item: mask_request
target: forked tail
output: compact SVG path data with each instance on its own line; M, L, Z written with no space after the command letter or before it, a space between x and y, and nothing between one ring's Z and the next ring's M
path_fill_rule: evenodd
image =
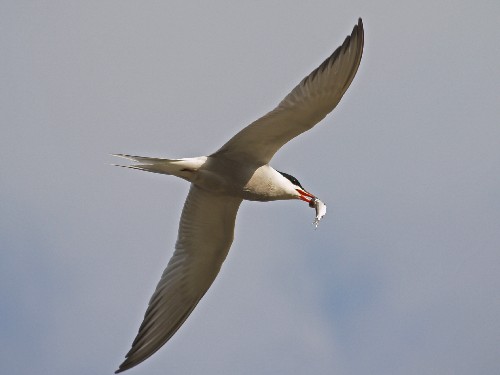
M140 170L155 173L173 175L187 180L192 181L196 172L205 162L207 158L205 157L186 158L178 159L172 159L154 158L121 154L113 154L111 155L129 160L140 164L128 165L122 165L112 164L116 166Z

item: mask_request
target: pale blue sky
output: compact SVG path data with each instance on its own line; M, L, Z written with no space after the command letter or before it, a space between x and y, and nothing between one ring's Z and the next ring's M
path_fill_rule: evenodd
M122 152L147 156L186 157L211 153L237 131L275 106L293 87L339 45L361 16L365 26L365 51L358 74L339 107L316 128L287 145L274 159L272 165L297 177L307 189L319 196L330 209L316 232L312 227L313 211L300 202L243 203L237 221L235 242L218 279L183 327L163 349L127 374L254 374L423 375L499 374L500 370L500 130L500 31L499 1L253 1L242 5L227 1L215 1L202 5L184 1L4 1L0 7L0 159L3 167L0 176L0 372L7 374L111 374L122 360L135 335L152 292L174 247L179 215L189 185L175 178L110 167L110 153Z

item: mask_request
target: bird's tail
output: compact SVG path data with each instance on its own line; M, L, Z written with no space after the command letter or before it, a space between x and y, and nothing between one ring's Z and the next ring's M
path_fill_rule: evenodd
M134 165L122 165L112 164L116 166L134 169L161 174L174 175L182 178L191 181L196 171L203 165L206 160L206 157L201 157L177 159L149 158L151 157L134 156L123 154L111 154L114 156L120 157L138 163Z

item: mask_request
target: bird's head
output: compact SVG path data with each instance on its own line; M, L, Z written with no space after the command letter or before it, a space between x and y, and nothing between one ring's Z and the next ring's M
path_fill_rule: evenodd
M289 181L290 181L293 186L296 193L296 198L304 201L308 203L312 207L313 207L316 197L312 194L305 190L301 184L298 180L298 179L291 175L283 172L278 171L279 173Z

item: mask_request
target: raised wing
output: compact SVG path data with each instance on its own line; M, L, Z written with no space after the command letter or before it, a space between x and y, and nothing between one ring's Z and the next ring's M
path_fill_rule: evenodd
M351 34L347 36L343 44L315 70L301 81L284 99L275 109L251 124L238 133L219 149L214 155L223 155L234 160L252 162L263 165L268 163L276 152L286 143L300 134L310 129L335 108L352 81L358 69L362 56L364 40L364 32L361 17Z
M133 367L146 359L154 353L171 338L184 322L211 285L217 275L233 241L235 218L242 199L215 195L192 185L186 200L181 217L175 251L164 272L149 303L145 316L130 350L126 355L126 359L120 366L116 373L124 371Z

